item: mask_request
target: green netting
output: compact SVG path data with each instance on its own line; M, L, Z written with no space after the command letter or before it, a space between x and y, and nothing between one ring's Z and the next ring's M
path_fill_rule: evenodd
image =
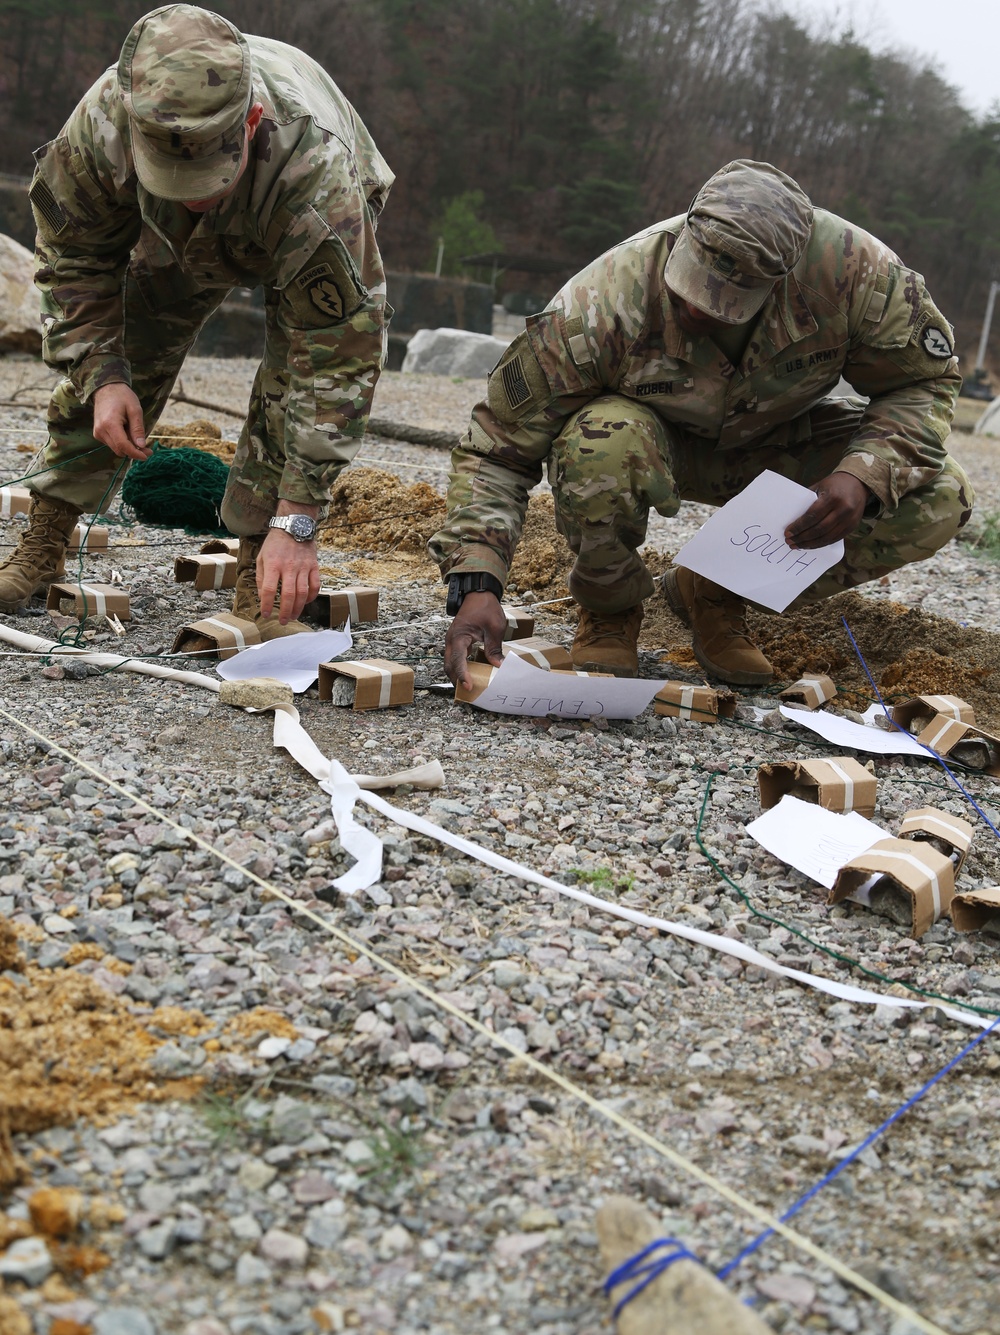
M222 534L227 532L219 513L229 473L229 467L214 455L194 448L155 448L148 460L133 463L124 481L121 492L123 514L158 526L183 529L188 532Z

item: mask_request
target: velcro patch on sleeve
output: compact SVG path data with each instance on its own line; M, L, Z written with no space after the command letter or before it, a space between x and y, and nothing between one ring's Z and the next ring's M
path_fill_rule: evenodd
M542 407L550 396L548 383L526 335L522 334L515 341L499 365L490 375L488 386L488 403L498 420L509 423L520 420L532 410Z
M290 296L295 293L294 304L308 324L314 326L330 323L338 323L350 318L366 300L368 293L344 244L334 232L312 254L310 263L294 277L285 292Z
M54 196L46 181L37 175L29 190L29 198L33 207L54 235L60 234L68 224L68 217Z

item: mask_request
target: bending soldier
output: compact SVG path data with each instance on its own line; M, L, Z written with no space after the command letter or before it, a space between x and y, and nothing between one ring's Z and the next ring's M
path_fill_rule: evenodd
M33 467L48 469L33 480L29 525L13 557L0 570L0 611L16 611L53 578L79 514L107 508L131 460L148 458L147 432L157 420L200 327L236 285L265 289L266 343L222 508L223 522L241 539L234 613L257 621L263 640L304 629L295 619L320 586L314 535L333 481L359 448L383 358L386 313L384 276L375 237L376 222L393 178L362 122L324 70L300 50L239 32L228 20L194 5L171 4L147 14L131 29L118 62L89 89L57 138L39 150L30 195L37 227L37 283L41 291L45 361L64 373L49 406L49 441ZM272 606L280 587L280 616Z
M453 455L447 520L428 545L449 585L449 609L455 616L446 641L446 666L453 680L467 681L466 655L478 640L497 664L505 621L499 602L523 522L529 490L548 468L558 526L576 556L568 585L581 610L571 658L579 668L635 676L643 600L654 592L653 580L636 550L644 540L649 510L674 516L682 499L721 504L768 468L814 489L818 498L784 534L790 547L813 548L844 538L845 557L796 601L815 601L930 556L951 539L969 517L974 496L965 474L944 448L960 384L952 332L917 275L872 235L813 205L795 182L769 164L742 160L728 164L704 185L687 213L639 232L572 278L509 348L489 378L488 398L476 407L468 434ZM751 685L771 680L772 666L748 637L743 600L705 579L677 566L664 576L662 593L692 629L695 655L708 673L727 682ZM827 397L842 375L868 401Z

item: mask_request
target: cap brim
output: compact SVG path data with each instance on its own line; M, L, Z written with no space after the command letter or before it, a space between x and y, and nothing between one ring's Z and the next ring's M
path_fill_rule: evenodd
M243 133L236 152L222 151L200 159L181 158L176 154L161 151L133 127L131 137L134 160L139 181L150 194L169 201L194 202L212 198L230 190L238 178L243 156Z
M729 282L702 262L685 226L680 232L669 255L665 268L665 283L675 295L721 322L735 325L747 322L760 311L773 287L773 280L765 280L748 287Z

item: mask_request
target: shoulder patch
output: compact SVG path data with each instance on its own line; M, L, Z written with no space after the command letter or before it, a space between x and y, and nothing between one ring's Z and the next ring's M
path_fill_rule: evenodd
M521 334L508 349L500 363L488 377L488 405L499 421L509 424L516 422L533 409L542 408L551 395L548 383L526 334Z
M50 188L43 178L37 175L29 190L29 198L33 206L55 236L65 229L69 221L66 214L54 196Z
M313 266L297 278L296 285L301 291L305 291L313 305L323 314L335 320L341 320L344 315L344 300L337 283L333 267L328 262Z
M921 345L931 358L948 359L953 355L953 349L947 333L936 325L929 325L924 329L920 339Z

